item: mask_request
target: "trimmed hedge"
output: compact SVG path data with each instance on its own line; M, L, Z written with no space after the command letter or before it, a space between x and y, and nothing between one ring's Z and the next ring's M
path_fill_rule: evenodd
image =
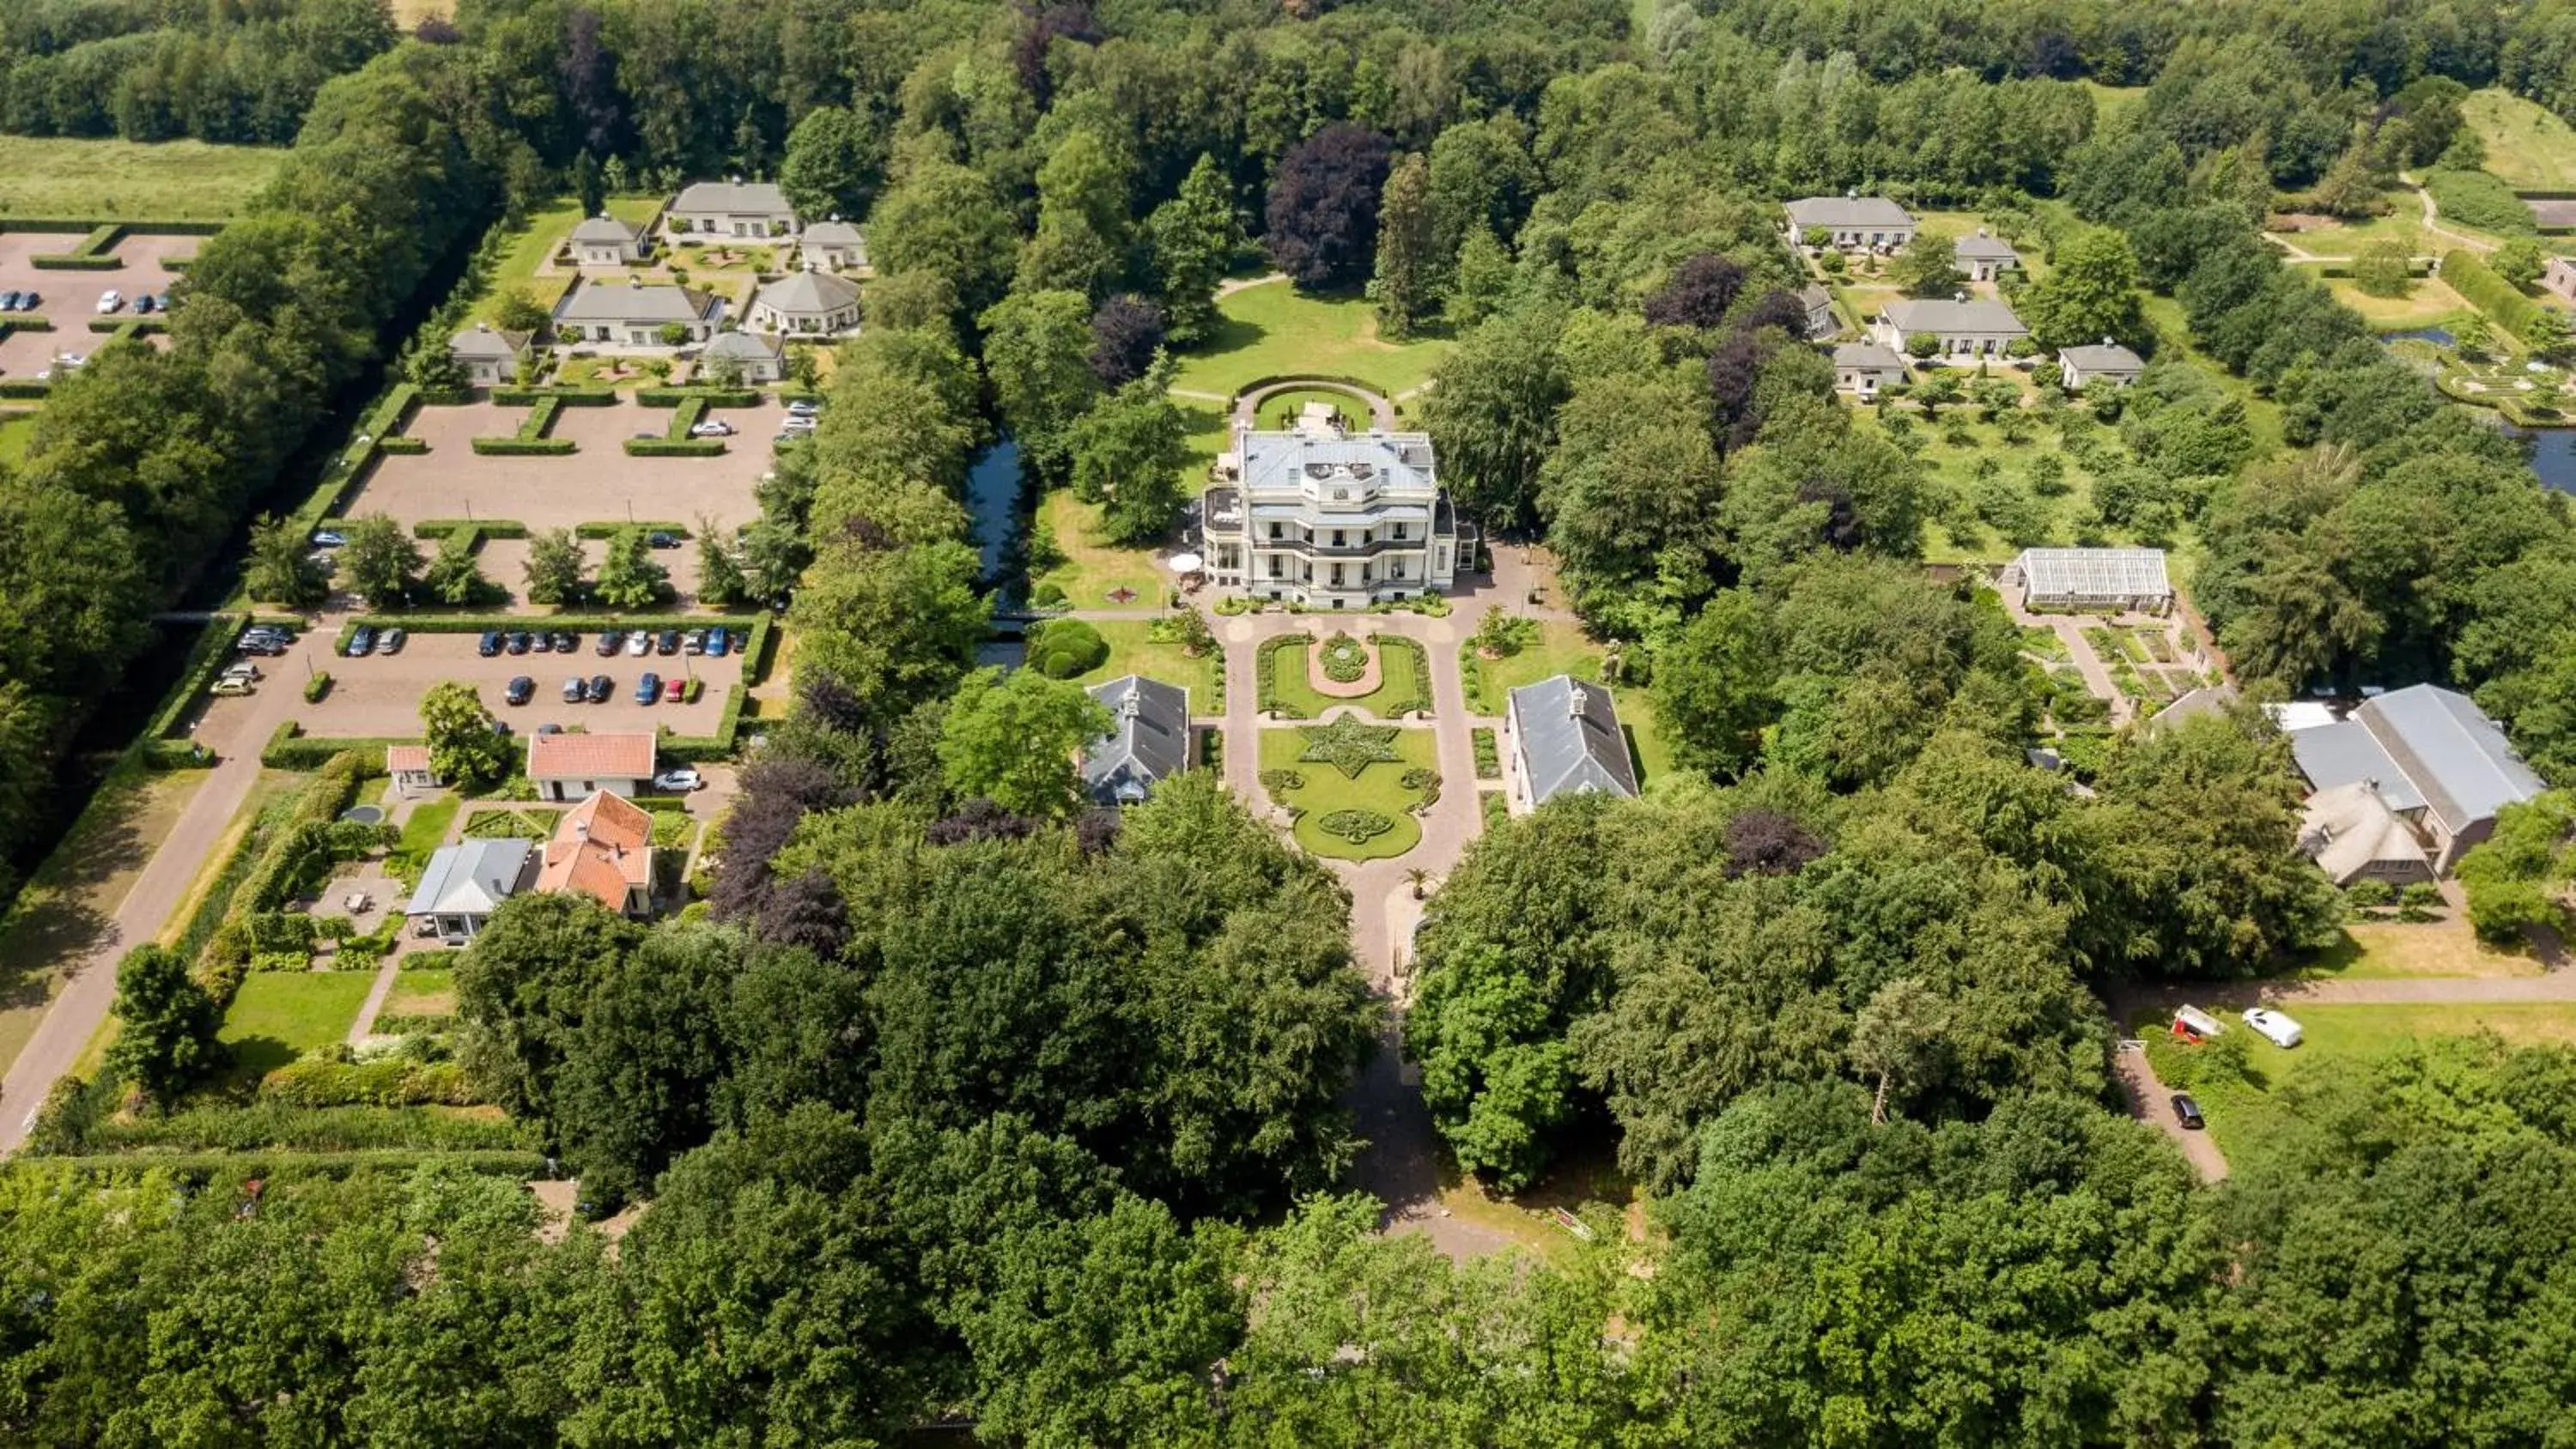
M450 533L462 529L473 529L486 539L524 539L530 534L527 525L517 520L434 519L414 523L412 532L416 538L443 538Z
M478 437L471 440L472 451L479 455L518 456L562 456L576 453L577 445L570 439L546 439L526 440L515 438L496 438Z
M685 540L692 536L690 526L673 522L657 522L648 520L635 522L595 521L579 523L573 527L576 538L591 540L612 539L631 529L645 533L666 532Z
M620 400L614 388L544 388L514 387L492 389L489 396L494 403L507 406L534 406L551 400L558 406L613 406Z
M260 754L261 763L268 768L307 772L325 767L335 757L347 753L358 757L362 763L380 767L385 748L396 745L417 745L423 742L420 738L304 737L299 721L282 721Z
M652 439L628 438L623 441L623 449L629 456L650 457L674 456L695 457L719 456L727 451L726 440L721 438Z
M152 717L143 737L157 741L174 735L197 698L211 685L250 620L245 614L221 613L214 615L191 652L177 680Z
M389 455L420 455L430 452L430 444L424 439L406 435L396 435L378 439L377 446L382 453Z
M731 687L715 733L710 736L697 737L670 735L661 736L657 742L657 752L663 758L682 763L696 764L730 758L736 751L741 718L747 706L748 691L742 684Z
M38 254L27 258L32 267L42 270L98 272L120 270L124 267L121 258L113 255L93 256L58 254Z
M0 379L0 398L44 398L50 394L50 382L27 379Z
M2454 249L2444 254L2439 275L2467 300L2517 337L2525 336L2542 311L2539 306L2491 269L2484 261L2466 249Z
M544 1177L547 1157L534 1151L449 1151L400 1148L330 1152L304 1152L264 1149L241 1152L182 1153L155 1151L45 1158L48 1167L83 1173L122 1175L151 1170L194 1181L305 1176L343 1177L366 1170L408 1174L430 1164L474 1174L521 1179Z
M55 325L51 319L38 315L0 317L0 340L14 332L49 333L56 330Z
M705 408L747 408L759 405L762 395L755 389L710 387L702 388L660 387L639 389L635 395L635 402L644 407L679 407L692 400L701 401Z
M365 614L349 617L343 634L361 625L378 628L403 627L413 635L479 633L491 630L571 629L576 631L685 629L717 626L743 631L749 640L738 652L748 657L773 622L767 615L687 614L590 614L568 612L542 616L517 615Z
M268 1072L259 1085L260 1100L294 1108L315 1109L349 1106L395 1107L433 1105L464 1106L477 1101L462 1065L454 1062L425 1062L388 1058L365 1062L341 1062L313 1059L300 1060Z

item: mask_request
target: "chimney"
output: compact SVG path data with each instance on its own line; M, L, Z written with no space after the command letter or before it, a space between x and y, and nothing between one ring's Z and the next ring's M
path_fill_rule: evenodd
M1588 702L1587 692L1579 685L1570 687L1568 696L1569 706L1568 713L1570 718L1580 720L1585 716Z
M1141 713L1141 692L1132 690L1121 700L1120 713L1122 717L1131 720L1139 717Z
M2107 348L2114 345L2114 341L2109 335L2105 335L2101 340L2101 345Z

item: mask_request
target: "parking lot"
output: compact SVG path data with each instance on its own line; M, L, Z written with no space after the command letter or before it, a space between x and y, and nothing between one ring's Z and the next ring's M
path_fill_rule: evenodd
M771 465L772 439L786 412L778 403L709 413L737 427L726 453L713 457L630 457L621 442L643 431L661 437L672 421L673 411L624 403L610 407L566 407L560 411L551 436L575 440L580 450L568 456L485 456L472 452L472 438L515 435L529 409L480 403L420 408L405 431L428 442L428 454L386 456L342 511L349 516L383 512L404 523L466 517L515 520L534 530L622 520L679 522L693 526L702 513L727 527L749 522L759 515L753 487ZM514 591L520 583L515 562L506 569L487 565L486 575ZM662 558L678 572L678 557L667 552Z
M337 631L320 627L302 637L288 655L254 660L264 674L259 696L212 698L195 733L211 748L228 753L266 743L245 737L254 717L274 718L277 710L259 707L276 690L299 695L312 668L329 672L335 681L327 697L315 705L296 698L286 716L299 720L306 735L324 737L417 737L419 699L432 686L457 679L474 685L487 708L523 735L548 722L600 731L647 730L666 725L678 735L709 735L717 728L729 689L742 679L743 657L734 653L721 658L685 655L600 658L592 652L597 635L585 632L576 653L480 656L478 634L412 634L399 654L341 658L330 653ZM698 678L706 683L697 703L638 705L631 696L638 679L647 669L664 677ZM566 677L608 674L614 685L607 703L566 705L559 694ZM537 688L529 704L514 707L503 704L505 683L518 674L530 677Z
M512 592L513 598L505 612L536 614L549 612L524 600L525 570L532 542L521 539L486 539L475 557L484 576L493 583ZM667 571L681 608L697 608L696 590L700 571L697 546L693 537L683 540L680 548L652 550L650 557ZM609 540L582 540L582 547L588 569L594 577L609 547Z
M50 317L60 330L84 327L101 292L114 289L129 301L139 294L165 295L181 275L162 265L167 258L193 256L205 239L197 236L125 236L112 249L123 265L113 270L54 270L35 267L32 257L68 253L82 238L74 233L0 232L0 292L33 290L44 298L38 313Z

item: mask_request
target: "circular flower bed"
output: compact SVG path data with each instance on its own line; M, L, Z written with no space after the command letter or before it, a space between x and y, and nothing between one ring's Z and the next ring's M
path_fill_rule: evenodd
M1320 666L1325 677L1335 683L1348 684L1358 682L1366 672L1369 660L1367 648L1347 634L1337 632L1321 645Z
M1325 814L1316 823L1320 829L1353 845L1360 845L1393 829L1395 822L1385 814L1363 809L1344 809Z

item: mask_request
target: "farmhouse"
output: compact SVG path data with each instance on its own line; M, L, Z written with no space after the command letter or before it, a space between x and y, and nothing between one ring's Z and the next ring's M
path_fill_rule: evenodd
M1143 803L1159 783L1192 764L1193 740L1189 725L1188 690L1131 673L1090 687L1088 693L1110 711L1113 722L1110 732L1094 741L1082 753L1080 764L1086 794L1099 805L1114 806Z
M610 909L638 919L650 914L652 878L651 814L621 796L600 790L589 795L559 820L554 836L545 845L534 888L541 893L576 893L589 896Z
M628 267L641 263L648 248L647 240L640 229L603 212L580 223L571 231L569 243L577 266Z
M626 285L577 284L557 305L553 316L558 339L633 347L666 347L662 329L676 325L683 331L685 344L709 341L724 310L720 296L672 284L647 284L631 277Z
M495 329L487 323L478 323L474 328L458 333L451 339L450 353L463 370L470 385L487 387L507 385L517 380L527 357L532 339L531 334Z
M761 287L749 307L748 322L754 328L783 334L821 336L855 331L861 321L858 284L834 274L809 269L791 274Z
M1446 589L1453 580L1462 549L1473 549L1473 530L1459 525L1451 501L1438 484L1433 446L1426 433L1374 431L1344 433L1324 426L1269 433L1241 427L1233 452L1218 459L1218 483L1205 491L1200 508L1210 581L1261 597L1328 609L1366 608L1372 603Z
M2097 380L2123 387L2134 383L2143 372L2145 363L2134 351L2105 337L2099 345L2078 345L2062 349L2059 355L2062 385L2069 391L2079 391Z
M775 183L695 182L682 190L668 208L669 229L675 237L714 236L733 238L765 238L794 234L797 220L782 191Z
M1884 346L1869 342L1838 343L1830 349L1838 390L1866 400L1874 397L1881 388L1905 382L1908 374L1904 359Z
M1898 204L1886 198L1847 195L1839 197L1809 197L1786 202L1787 230L1791 245L1803 245L1808 233L1820 231L1830 234L1829 246L1842 251L1895 251L1911 241L1918 229L1916 221Z
M1880 343L1892 350L1911 353L1910 339L1927 335L1937 339L1933 359L1955 361L2002 357L2014 341L2028 338L2028 330L2004 302L1982 298L1953 299L1901 299L1885 304L1872 330Z
M2389 811L2416 833L2436 871L2448 874L2464 851L2489 837L2501 807L2531 799L2546 787L2514 753L2499 728L2462 693L2430 685L2416 685L2370 698L2338 724L2290 734L2293 753L2301 772L2320 795L2354 784L2367 784Z
M1955 254L1958 266L1973 282L1992 283L2004 270L2021 268L2022 262L2015 248L1981 227L1975 234L1959 239L1955 245Z
M749 385L776 383L785 376L783 345L775 336L731 330L719 334L700 354L700 376L723 377L728 371L741 383Z
M1632 798L1639 792L1636 774L1609 688L1559 675L1509 691L1504 730L1507 805L1514 814L1525 814L1564 794L1603 793Z
M534 841L504 838L471 840L440 848L432 855L404 912L421 935L434 934L452 947L465 944L477 936L499 904L524 890L530 883Z
M800 258L808 268L865 275L872 272L863 234L858 227L834 217L805 227L799 238Z
M1805 334L1807 339L1820 341L1835 336L1842 328L1834 310L1832 293L1822 285L1810 283L1799 292L1799 301L1806 311Z
M2160 613L2170 605L2173 596L2163 550L2149 548L2027 548L2005 569L2004 582L2022 584L2027 608L2036 612L2103 611Z
M580 799L599 792L631 797L648 789L656 757L656 737L648 733L612 733L590 734L561 733L532 735L529 739L526 773L541 800L560 801Z

